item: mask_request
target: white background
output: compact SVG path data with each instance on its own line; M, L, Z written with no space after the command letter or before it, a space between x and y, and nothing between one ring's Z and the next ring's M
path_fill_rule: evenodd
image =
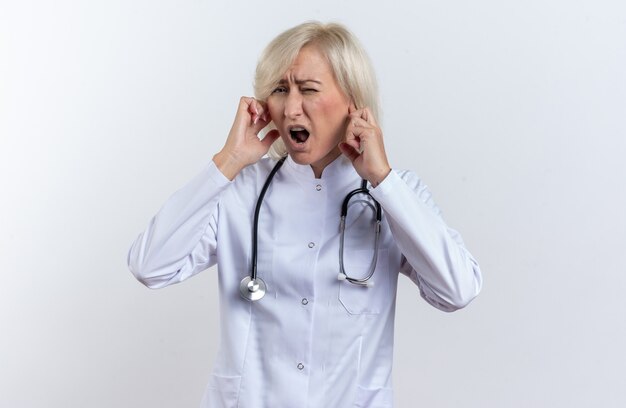
M261 50L278 32L309 19L344 22L359 36L374 62L381 87L387 148L393 167L414 169L429 185L449 224L459 230L483 269L485 284L482 295L466 309L449 315L427 306L408 279L401 279L398 298L394 380L398 407L626 407L626 295L626 188L626 3L618 0L438 1L311 1L304 3L269 0L245 3L170 0L46 1L1 1L0 8L0 407L198 407L217 347L216 273L212 269L182 284L150 292L133 279L124 262L129 245L168 196L203 167L224 142L240 95L252 95L252 73Z

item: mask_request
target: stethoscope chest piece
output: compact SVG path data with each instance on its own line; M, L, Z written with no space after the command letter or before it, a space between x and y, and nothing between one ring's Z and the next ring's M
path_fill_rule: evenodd
M251 276L247 276L242 279L239 289L241 296L245 299L251 301L256 301L264 297L267 289L265 282L260 278L252 279Z

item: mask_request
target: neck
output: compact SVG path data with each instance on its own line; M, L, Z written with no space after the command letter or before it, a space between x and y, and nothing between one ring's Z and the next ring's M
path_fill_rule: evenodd
M320 161L311 164L311 167L314 173L315 178L317 179L321 178L323 170L331 163L341 155L341 153L338 148L332 151Z

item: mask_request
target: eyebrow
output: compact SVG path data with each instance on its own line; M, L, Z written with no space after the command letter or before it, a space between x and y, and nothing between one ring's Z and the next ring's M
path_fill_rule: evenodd
M300 80L296 79L294 82L298 85L301 85L308 82L312 82L317 84L322 85L322 83L320 81L312 79L308 79ZM280 84L286 84L288 81L284 79L282 79L277 83Z

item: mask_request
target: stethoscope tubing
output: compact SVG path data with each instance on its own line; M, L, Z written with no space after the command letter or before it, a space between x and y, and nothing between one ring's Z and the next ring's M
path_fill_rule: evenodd
M338 275L338 280L346 280L351 283L356 285L370 287L374 283L370 280L374 273L377 262L382 215L381 205L372 197L367 188L367 180L362 180L361 187L349 192L342 202L340 224L340 239L339 260L340 272ZM345 227L346 220L350 199L357 194L364 194L371 198L375 205L376 220L375 223L375 245L374 252L367 275L363 278L354 278L349 276L345 270L343 259L344 249ZM240 284L240 293L243 298L249 301L255 301L260 299L265 295L267 288L265 282L257 276L258 232L259 217L260 211L264 197L272 180L277 172L282 166L287 157L283 157L276 164L269 174L262 188L256 203L254 215L252 241L252 255L251 270L249 275L243 278Z
M250 275L253 282L257 279L257 269L258 235L258 222L259 218L260 210L264 197L269 186L272 180L277 172L283 164L286 158L287 157L282 157L277 163L271 171L259 195L255 208L253 229L252 256L252 267Z
M338 280L346 280L353 284L363 286L372 286L373 282L370 280L374 274L377 262L378 255L379 241L382 218L382 210L380 204L371 195L367 187L367 181L363 179L360 188L353 190L345 197L341 207L340 230L340 239L339 260L340 272L338 276ZM349 276L345 270L344 259L344 248L345 228L346 220L350 199L357 194L364 194L371 198L374 203L376 215L375 226L375 236L374 251L367 275L363 278L354 278Z

